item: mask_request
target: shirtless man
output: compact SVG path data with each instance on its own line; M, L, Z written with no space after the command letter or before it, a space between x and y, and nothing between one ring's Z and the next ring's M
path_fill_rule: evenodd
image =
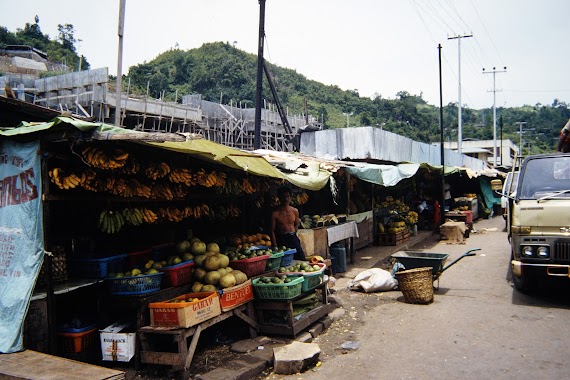
M295 248L297 252L293 255L295 260L306 260L306 258L299 239L296 233L300 223L299 214L298 210L290 205L291 197L291 190L287 187L284 186L279 188L277 194L281 204L272 212L271 219L271 226L272 240L275 246L284 246L288 248Z

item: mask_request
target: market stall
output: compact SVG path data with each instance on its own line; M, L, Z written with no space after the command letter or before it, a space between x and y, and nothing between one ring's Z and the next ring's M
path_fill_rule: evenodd
M88 346L104 352L103 337L99 346L98 330L123 318L134 322L126 335L156 324L152 304L181 305L193 309L194 303L202 302L199 293L215 292L220 309L227 316L237 316L253 329L257 329L256 317L250 309L254 299L255 279L292 265L281 259L292 258L288 249L274 247L267 233L267 214L275 205L274 189L286 182L317 190L327 183L329 175L321 172L309 178L293 173L283 174L259 156L233 150L193 136L171 136L175 141L162 141L170 136L140 133L62 118L47 125L28 125L17 131L4 131L3 149L32 141L31 156L41 157L33 176L37 181L35 197L42 199L40 215L37 260L27 279L24 294L17 294L20 309L8 312L23 315L29 306L30 313L26 319L24 337L17 334L1 348L4 352L35 344L44 351L82 360ZM323 303L323 277L324 267L319 266L309 281L312 287L302 289L304 295L318 295L318 302ZM127 361L138 354L138 346L133 339L132 356L116 351L108 352L111 360ZM303 279L304 273L281 274L272 285L288 289L291 275ZM302 187L295 187L295 199L299 207L308 200ZM2 327L18 333L22 328L3 319ZM314 303L304 309L305 314L319 306ZM7 281L9 276L1 276L0 281ZM6 155L11 160L18 155ZM7 300L0 297L3 306Z

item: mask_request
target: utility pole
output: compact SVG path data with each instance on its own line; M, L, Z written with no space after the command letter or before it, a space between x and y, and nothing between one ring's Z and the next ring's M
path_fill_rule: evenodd
M474 36L471 34L469 35L458 35L453 37L449 37L448 40L453 39L457 39L458 43L458 151L460 155L462 152L462 107L461 92L462 94L461 87L461 45L460 43L462 38L468 38Z
M262 96L262 90L263 86L262 82L263 78L264 56L264 43L265 31L264 27L265 23L265 0L259 0L260 10L259 21L258 47L256 89L255 106L254 144L254 149L260 149L261 145L261 118Z
M116 89L116 96L115 119L115 125L120 128L121 124L121 98L122 76L122 63L123 47L124 25L125 14L126 0L120 0L118 31L119 42L118 47L118 62L117 66Z
M493 91L492 89L493 95L493 138L494 142L493 151L494 166L498 165L497 164L497 137L496 114L496 92L499 90L496 90L496 73L502 73L506 72L507 67L505 66L503 70L497 70L494 66L491 72L485 72L485 68L482 69L484 74L493 74Z
M444 223L445 219L445 172L444 139L443 106L442 79L441 48L442 50L441 44L438 44L438 57L439 79L439 117L440 139L440 157L442 170L441 175L441 190L439 223L438 228Z
M520 152L519 150L519 155L522 155L522 143L523 125L527 125L527 122L517 122L515 123L519 125L519 146Z

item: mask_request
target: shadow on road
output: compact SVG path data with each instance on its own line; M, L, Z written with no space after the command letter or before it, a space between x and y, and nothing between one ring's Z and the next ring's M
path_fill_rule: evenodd
M526 294L520 292L511 284L513 290L512 297L512 303L516 305L522 305L547 308L557 308L566 309L570 308L570 282L565 278L561 279L553 278L547 278L539 282L537 288L533 291Z

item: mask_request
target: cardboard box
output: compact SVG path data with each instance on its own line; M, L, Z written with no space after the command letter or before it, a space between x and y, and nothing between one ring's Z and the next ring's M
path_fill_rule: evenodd
M228 311L248 302L253 299L253 289L251 279L249 279L241 284L229 288L223 289L219 291L221 308L223 312Z
M175 298L172 300L181 300L191 298L198 298L200 301L190 302L171 302L167 301L150 303L149 305L151 321L151 326L177 327L186 328L207 320L221 314L221 308L219 298L217 292L202 292L198 293L188 293Z
M134 323L130 322L125 323L121 322L117 322L101 330L100 331L100 336L102 356L102 360L111 361L129 362L135 353L136 335L136 331L134 328ZM133 332L124 332L128 330Z
M300 229L296 232L299 238L304 252L306 256L310 256L319 255L325 258L328 257L328 250L327 231L325 227L318 227L320 228L308 229Z

